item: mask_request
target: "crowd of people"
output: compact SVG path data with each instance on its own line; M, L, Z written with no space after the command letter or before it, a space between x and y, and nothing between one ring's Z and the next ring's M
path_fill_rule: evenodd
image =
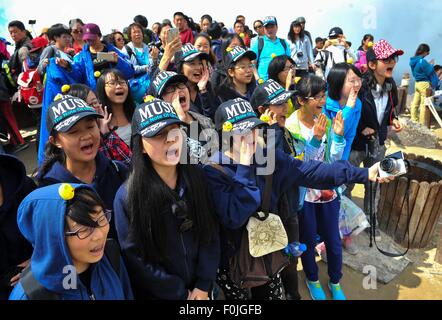
M322 301L327 298L318 277L315 248L319 242L325 242L330 292L334 300L347 299L341 286L343 245L352 255L358 251L350 235L342 236L339 229L340 199L344 194L350 198L354 183L365 184L366 194L371 187L379 202L379 183L388 183L393 177L379 178L379 161L385 157L388 130L401 131L403 127L396 113L398 96L393 74L398 60L404 53L383 39L375 41L371 34L364 35L358 50L354 52L341 27L332 27L327 38L314 38L306 29L306 19L300 16L292 22L286 38L278 36L278 20L273 15L254 21L252 31L240 14L230 28L206 14L196 23L184 13L176 12L172 19L154 23L149 30L147 17L138 14L127 28L104 35L97 24L76 19L52 25L34 39L21 21L10 21L8 29L15 46L13 54L8 53L8 40L0 38L1 75L0 80L0 132L2 140L10 140L9 149L0 151L0 299L73 299L77 300L128 299L204 300L220 298L220 289L227 300L263 300L299 299L297 265L300 257L311 298ZM288 239L283 251L288 262L283 267L266 275L271 278L264 283L247 287L232 274L247 275L233 263L251 232L250 220L261 212L277 214ZM418 121L419 108L424 109L424 99L441 85L442 68L424 60L431 50L427 44L421 44L409 63L416 81L416 93L411 109L412 120ZM37 121L38 171L35 177L28 177L23 163L11 154L29 146L20 134L12 105L30 105ZM65 267L72 266L76 285L67 285ZM306 246L300 255L288 250L297 242ZM368 213L368 195L363 210Z

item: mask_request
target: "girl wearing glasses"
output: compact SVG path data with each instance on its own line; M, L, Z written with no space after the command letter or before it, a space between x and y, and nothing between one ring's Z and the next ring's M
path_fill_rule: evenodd
M180 159L183 149L183 136L179 125L186 125L179 118L171 104L152 97L150 101L137 107L132 121L133 147L132 171L127 182L119 189L114 203L115 217L119 240L131 278L136 299L197 300L208 300L216 275L220 254L217 222L208 191L206 179L200 167L189 164L181 164Z
M23 271L21 279L10 296L10 300L58 299L63 300L120 300L133 299L131 287L126 269L117 248L109 246L106 242L109 231L110 213L106 210L104 204L98 195L90 186L79 184L69 184L63 183L38 189L25 198L18 209L18 223L20 230L24 236L32 245L34 249L29 267ZM32 277L35 282L30 286ZM46 296L41 296L43 291Z
M242 98L249 101L256 86L256 82L254 77L252 61L256 59L256 55L253 51L247 50L240 46L231 49L226 55L224 59L224 69L227 76L215 90L216 95L220 98L221 102L237 98Z
M105 155L99 152L100 142L100 132L97 119L104 118L83 100L69 95L58 97L49 107L46 115L47 123L47 129L50 134L45 150L45 159L39 170L38 178L39 186L44 186L62 182L75 183L84 183L93 186L102 199L107 210L111 210L116 192L127 177L127 167L121 162L109 160ZM113 239L116 235L114 224L112 222L110 234Z
M338 193L334 190L319 190L310 188L306 189L302 188L301 193L301 203L304 199L299 219L300 242L307 244L307 251L303 253L301 257L303 268L307 278L306 282L312 298L316 300L325 300L326 296L318 279L318 268L315 261L316 234L319 234L324 241L326 246L328 269L328 273L330 278L329 287L334 300L346 300L339 283L342 276L342 248L339 230L339 215L340 205ZM322 111L326 100L326 82L317 76L308 76L301 79L297 86L300 109L294 112L287 121L287 127L291 132L303 145L301 157L304 161L313 160L330 163L341 160L346 143L344 136L344 122L341 110L331 122Z
M100 77L97 82L97 94L98 100L108 107L108 111L112 116L109 125L117 136L123 140L125 144L129 147L131 138L131 126L130 122L135 108L135 102L133 101L131 92L129 89L129 84L122 72L116 69L111 69L105 71Z

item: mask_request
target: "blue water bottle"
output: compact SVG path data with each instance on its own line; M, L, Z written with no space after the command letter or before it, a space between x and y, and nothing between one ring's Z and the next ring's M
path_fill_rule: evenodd
M297 257L301 256L303 252L305 252L307 249L306 245L302 243L296 242L292 242L294 243L289 243L285 249L284 250L285 254L290 257L290 256Z

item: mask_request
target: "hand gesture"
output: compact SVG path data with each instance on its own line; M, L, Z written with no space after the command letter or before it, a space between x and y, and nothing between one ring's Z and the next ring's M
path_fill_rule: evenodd
M256 134L253 132L245 136L236 136L241 139L240 152L239 158L240 160L240 164L246 166L250 166L251 163L256 150L255 135Z
M333 130L336 135L343 136L344 134L344 120L342 115L342 111L339 111L336 116L333 120Z
M179 99L179 92L180 91L176 90L172 98L172 105L174 108L178 116L181 121L185 121L186 117L186 115L181 106Z
M206 60L203 60L202 63L202 75L201 79L198 83L197 85L200 91L205 91L206 89L207 84L209 80L210 76Z
M200 290L200 289L195 288L189 295L188 300L209 300L208 293L208 292Z
M381 178L377 175L379 174L380 162L378 162L372 166L368 169L368 176L369 180L373 182L384 183L388 183L393 180L394 180L394 176L392 176Z
M266 109L264 113L264 115L268 117L269 121L267 122L270 126L278 122L277 116L274 112L269 109Z
M296 75L296 70L294 70L291 68L288 72L286 80L286 90L289 90L290 86L294 84L294 80Z
M353 86L350 91L349 97L348 97L347 101L346 106L348 106L352 108L356 105L356 101L358 96L358 93L360 89L360 86L357 87Z
M99 129L102 135L106 134L110 132L110 125L112 118L112 114L108 112L108 110L107 106L104 107L104 111L103 109L101 105L98 107L96 107L96 112L103 116L103 118L99 118L98 121L98 122Z
M325 114L321 113L317 119L313 128L314 136L317 140L321 141L326 131L327 120Z
M392 128L395 132L399 132L402 131L403 127L403 124L397 119L393 119L392 124Z
M56 64L63 68L67 69L70 65L70 63L66 60L62 58L56 58Z
M362 134L362 135L366 136L370 136L374 134L375 132L375 130L369 127L367 127L361 132Z

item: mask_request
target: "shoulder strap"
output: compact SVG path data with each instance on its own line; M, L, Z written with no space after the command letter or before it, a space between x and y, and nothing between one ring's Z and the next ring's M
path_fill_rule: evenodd
M30 266L23 270L21 276L20 282L26 295L29 300L60 300L59 295L46 289L43 285L41 285L38 281L33 275L33 274Z
M107 239L105 247L105 254L106 256L109 260L112 266L112 267L119 277L120 275L120 248L117 242L113 239Z
M273 178L273 174L271 174L265 176L265 185L262 203L262 211L267 215L268 215L270 207L270 204L272 192Z
M279 38L282 46L283 46L284 50L284 55L287 48L287 45L285 40L281 38Z
M259 36L258 39L258 53L256 61L257 61L257 66L259 66L259 62L260 58L264 45L264 40L262 36Z
M130 46L126 45L125 46L125 47L128 53L130 59L134 54L134 52Z

